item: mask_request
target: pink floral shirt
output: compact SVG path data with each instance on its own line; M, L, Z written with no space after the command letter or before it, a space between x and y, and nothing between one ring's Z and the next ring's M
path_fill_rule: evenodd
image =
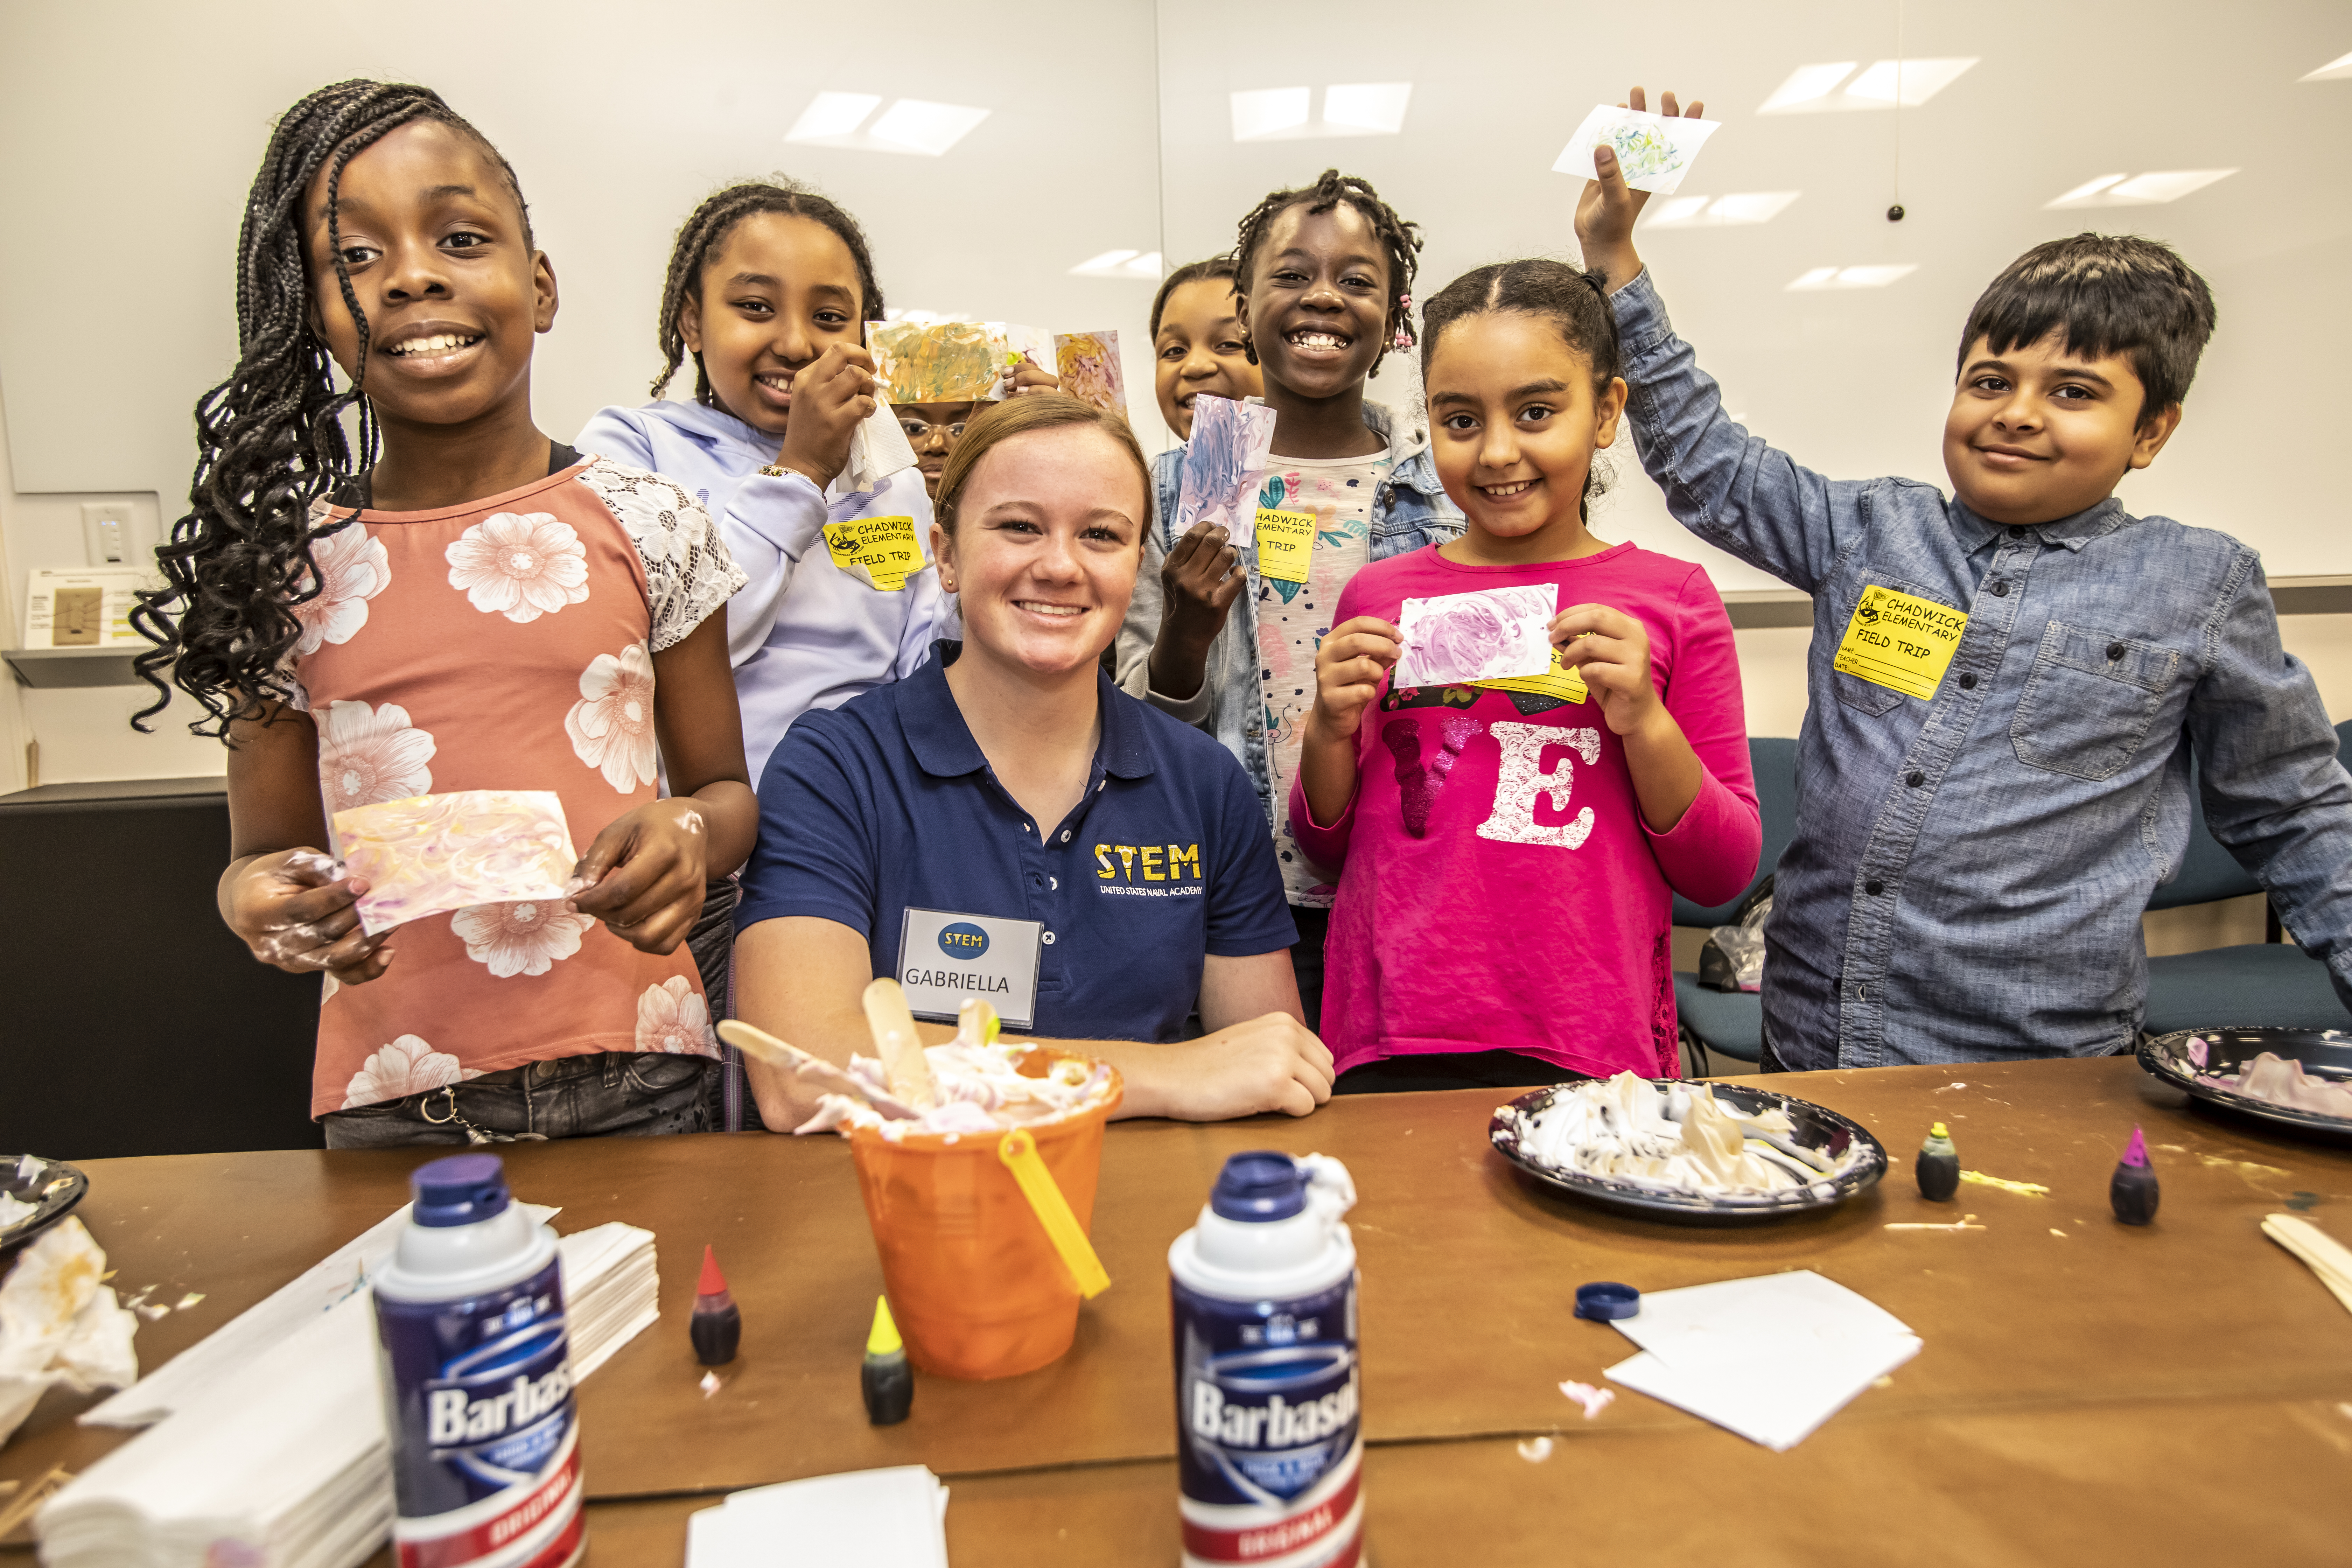
M371 512L313 547L323 592L294 611L303 629L291 663L292 701L317 723L321 794L327 813L421 795L478 789L554 791L579 852L618 816L657 797L652 654L681 640L743 584L709 516L689 493L662 477L592 458L531 485L447 510ZM399 955L382 978L356 987L325 980L312 1096L313 1116L381 1102L529 1062L608 1051L716 1055L709 1010L690 953L644 954L565 902L481 905L401 925L388 943ZM320 505L313 525L351 512Z

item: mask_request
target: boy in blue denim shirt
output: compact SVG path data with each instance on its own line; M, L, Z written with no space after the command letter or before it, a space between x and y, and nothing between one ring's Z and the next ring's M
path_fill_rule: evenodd
M1808 710L1798 748L1797 835L1779 864L1763 993L1767 1070L2109 1054L2133 1046L2145 1011L2146 962L2139 921L2154 888L2176 876L2189 834L2192 749L2210 831L2267 889L2285 922L2352 1005L2352 784L2309 672L2284 649L2257 552L2222 533L2126 513L2112 491L2126 473L2151 463L2173 431L2215 312L2207 285L2166 245L2087 234L2035 247L2000 274L1969 312L1943 447L1954 499L1912 479L1830 481L1733 424L1689 346L1675 336L1631 240L1641 203L1604 147L1575 220L1586 260L1614 286L1636 448L1677 519L1697 535L1813 595Z

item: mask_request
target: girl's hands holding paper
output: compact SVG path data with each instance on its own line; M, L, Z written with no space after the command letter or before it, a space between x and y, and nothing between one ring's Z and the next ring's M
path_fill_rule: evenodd
M1318 646L1316 665L1318 692L1307 721L1309 744L1353 740L1365 710L1377 697L1380 679L1396 664L1402 653L1401 633L1392 623L1371 616L1358 616L1335 628Z
M1204 521L1192 524L1169 552L1162 563L1163 624L1152 655L1151 689L1171 698L1187 699L1199 690L1209 649L1225 624L1232 604L1246 585L1247 574L1238 569L1239 554L1225 526Z
M1633 228L1650 194L1628 186L1614 152L1604 145L1594 150L1595 177L1586 183L1575 212L1574 226L1587 270L1601 270L1612 293L1637 276L1643 268L1633 241ZM1693 101L1686 110L1679 109L1675 93L1663 92L1660 111L1665 117L1704 118L1704 102ZM1645 89L1636 85L1619 107L1646 112Z
M614 932L639 950L664 955L673 951L690 931L705 901L709 841L703 812L692 798L660 799L624 814L601 832L579 862L574 874L583 889L572 897L572 909L603 921Z
M369 886L364 880L344 876L331 858L310 847L297 848L251 857L230 881L223 901L227 923L260 962L295 973L328 973L342 984L360 984L382 975L394 955L383 945L390 931L370 936L361 927L355 902Z
M863 346L837 342L792 376L789 423L776 466L800 472L824 490L847 465L851 443L858 426L877 411L875 365L871 353Z
M1559 612L1549 624L1549 637L1559 650L1562 668L1578 670L1613 734L1626 736L1662 718L1671 724L1653 679L1650 638L1643 622L1608 605L1578 605Z

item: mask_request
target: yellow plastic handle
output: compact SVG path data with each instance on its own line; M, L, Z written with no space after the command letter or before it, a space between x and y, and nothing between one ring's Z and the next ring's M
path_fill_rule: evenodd
M1038 1152L1032 1133L1018 1128L1004 1134L999 1144L999 1158L1008 1167L1084 1297L1090 1300L1108 1288L1111 1280Z

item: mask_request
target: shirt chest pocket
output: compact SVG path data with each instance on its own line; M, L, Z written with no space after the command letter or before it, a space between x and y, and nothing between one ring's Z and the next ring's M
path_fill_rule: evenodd
M1849 584L1839 601L1840 620L1837 626L1841 645L1857 631L1856 612L1871 588L1881 588L1944 605L1944 597L1915 584L1875 571L1867 571ZM1831 679L1837 697L1843 705L1871 717L1882 716L1905 700L1905 692L1833 666ZM1869 617L1864 617L1860 630L1870 631Z
M2010 729L2018 759L2030 766L2094 781L2110 779L2137 753L2178 670L2180 654L2150 642L2053 620L2048 624Z

